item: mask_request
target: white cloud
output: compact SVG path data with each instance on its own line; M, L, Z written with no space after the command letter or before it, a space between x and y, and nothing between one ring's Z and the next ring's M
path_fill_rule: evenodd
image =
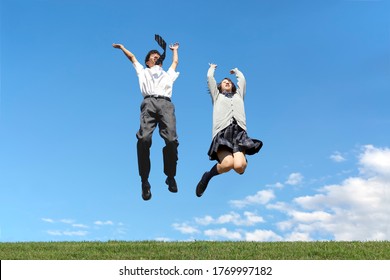
M202 218L195 218L196 223L202 225L207 225L211 224L215 222L214 218L212 218L212 217L208 215Z
M222 229L215 229L205 230L204 233L205 235L214 239L215 238L224 238L232 240L238 240L242 238L240 232L230 231L225 228L220 228Z
M72 224L72 227L81 228L90 228L86 225L82 224Z
M312 240L309 234L304 232L292 232L292 233L287 235L284 239L286 241L312 241Z
M243 200L233 200L229 202L232 206L239 208L242 208L249 205L264 204L266 204L271 200L275 198L274 192L271 190L260 190L262 191L258 191L255 195L245 197Z
M59 230L49 230L46 232L50 235L57 236L61 236L62 234L63 233Z
M106 234L111 236L106 238L93 237L91 238L99 240L102 239L117 239L119 235L121 237L127 234L127 231L124 224L120 222L116 224L112 221L108 220L106 221L98 220L90 224L80 223L75 223L73 219L63 219L55 220L47 218L40 219L48 223L55 224L57 228L52 229L45 231L48 235L60 237L64 239L69 239L70 237L99 235Z
M252 232L246 232L245 235L245 240L248 241L279 241L283 240L283 238L277 234L270 230L259 230L259 229Z
M293 226L293 223L290 221L281 221L283 222L279 222L276 224L278 229L280 229L282 231L286 231L290 230Z
M171 239L166 237L158 237L154 239L157 241L163 242L167 242L171 241Z
M367 145L363 147L364 150L360 157L360 164L361 166L360 171L362 174L366 174L370 175L375 176L375 174L384 178L382 179L390 179L390 149L388 148L380 149L375 147L371 145Z
M89 233L86 231L69 231L53 230L49 230L46 232L50 235L57 236L85 236Z
M58 222L61 223L70 224L74 223L74 220L68 219L61 219L57 221ZM41 218L42 221L50 223L56 223L56 222L56 221L50 218Z
M222 215L217 219L216 223L218 224L222 224L231 223L235 224L239 223L241 218L239 214L234 212L230 212L232 213Z
M61 223L70 224L74 223L74 220L68 219L61 219L60 221Z
M369 145L364 147L359 159L360 172L359 176L347 178L338 184L328 185L321 188L316 195L299 197L293 201L301 210L284 209L291 219L289 221L291 227L302 235L313 236L316 234L322 236L328 235L333 236L335 240L390 240L390 234L390 149L380 149Z
M346 160L339 152L334 152L329 158L334 161L337 162L342 162Z
M275 188L279 188L279 189L284 187L284 185L282 183L278 182L274 185Z
M67 236L84 236L88 234L88 232L86 231L64 231L63 234Z
M278 182L274 184L267 184L266 187L271 187L275 188L280 189L284 187L284 184L283 184L279 182Z
M227 214L222 215L219 217L215 219L208 215L203 218L195 218L195 222L198 224L205 226L212 224L232 224L242 226L252 226L258 223L263 222L265 222L263 218L251 212L246 211L244 214L245 218L244 218L239 214L235 212L231 212Z
M241 208L249 206L257 207L256 212L262 207L266 210L267 223L263 224L264 228L254 228L254 230L244 230L243 226L256 226L264 221L263 217L259 216L254 212L244 211L246 212L234 211L215 217L207 215L201 218L195 218L195 223L199 226L209 227L213 225L224 225L223 228L215 229L207 228L202 231L203 236L213 239L222 239L256 241L299 241L328 240L345 241L358 240L362 241L373 240L390 240L390 148L377 148L371 145L362 147L361 153L358 157L358 175L352 176L347 174L357 174L353 171L344 174L345 178L338 183L323 185L316 189L310 188L315 193L294 198L287 201L275 201L277 189L260 191L243 199L229 201L231 206ZM291 185L303 184L303 176L299 173L291 173L285 183ZM176 224L176 228L184 233L199 234L199 230L186 224ZM311 186L315 183L320 185L321 180L307 180ZM283 218L284 214L288 218Z
M180 223L182 224L176 223L175 223L172 225L174 229L184 234L194 234L199 232L200 231L196 228L186 224L187 223Z
M306 212L298 211L294 211L290 213L290 214L294 220L294 221L306 223L317 222L327 222L331 220L332 215L326 212L322 211Z
M291 173L285 183L285 184L292 185L297 185L301 183L303 179L303 178L302 174L298 173Z
M277 202L273 204L269 204L265 206L267 207L265 208L273 210L277 210L281 212L285 212L289 210L289 209L293 209L288 203L284 202Z
M115 224L111 221L95 221L94 224L100 226L108 225L112 225Z
M264 220L261 216L257 216L257 215L251 212L246 211L244 214L246 218L245 222L244 220L244 225L251 226L258 223L264 222Z

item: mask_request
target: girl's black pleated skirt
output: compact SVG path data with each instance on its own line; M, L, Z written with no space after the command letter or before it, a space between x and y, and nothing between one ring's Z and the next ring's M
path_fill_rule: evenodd
M242 152L246 155L251 155L255 154L259 152L263 145L262 141L255 139L250 138L245 131L238 125L236 121L229 125L229 126L217 133L212 142L209 149L208 154L210 160L215 160L219 161L217 154L218 150L227 150L233 153L238 152Z

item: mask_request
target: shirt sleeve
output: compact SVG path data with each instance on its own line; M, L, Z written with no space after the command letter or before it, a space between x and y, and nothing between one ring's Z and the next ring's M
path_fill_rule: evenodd
M244 99L246 92L246 81L245 77L241 71L236 68L232 69L234 70L237 80L237 84L238 88L237 91Z
M135 68L137 75L139 75L144 69L144 68L137 60L134 64L133 62L134 69Z
M171 78L173 83L176 79L177 79L180 74L180 72L177 72L170 67L167 72L167 73Z
M207 80L209 91L212 97L213 101L215 100L218 95L219 91L217 87L217 85L216 81L214 77L215 68L211 67L208 69L207 76Z

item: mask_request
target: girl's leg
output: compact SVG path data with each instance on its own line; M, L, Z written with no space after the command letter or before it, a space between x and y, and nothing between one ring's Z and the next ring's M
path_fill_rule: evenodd
M207 185L211 178L220 174L225 173L233 169L234 165L234 159L232 153L226 150L220 150L217 152L218 160L219 158L219 163L215 164L209 171L205 173L202 179L205 184Z
M234 158L232 152L222 149L223 150L218 150L217 154L219 161L219 162L217 165L217 169L219 174L225 173L229 171L234 168Z
M234 169L237 173L242 174L244 173L247 166L247 161L244 153L242 152L235 152L233 155L233 162L234 160L233 167Z
M213 177L226 172L230 171L234 166L234 159L232 153L226 150L219 150L217 153L218 158L220 163L215 164L210 170L204 173L196 188L196 196L201 197L206 189L209 182Z

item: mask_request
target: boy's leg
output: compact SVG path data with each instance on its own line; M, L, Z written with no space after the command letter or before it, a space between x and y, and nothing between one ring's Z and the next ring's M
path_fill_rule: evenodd
M160 136L164 139L165 143L165 147L163 149L164 171L168 178L173 178L176 176L176 172L178 157L178 144L179 146L178 138L176 130L176 124L175 109L173 103L170 102L163 99L158 100L161 111L159 118L159 130Z
M157 123L156 120L154 111L153 104L151 104L150 99L145 99L141 105L140 124L139 130L136 135L137 139L137 150L138 164L139 174L141 178L142 182L142 196L144 200L148 200L151 198L150 185L148 179L151 167L150 158L150 148L152 144L152 135Z
M169 101L162 99L158 99L160 111L159 118L159 128L160 136L164 139L165 143L165 147L163 148L163 152L164 172L167 177L165 182L168 186L169 191L175 193L178 191L177 184L175 179L177 166L178 156L178 139L176 131L176 124L175 109L173 104Z

